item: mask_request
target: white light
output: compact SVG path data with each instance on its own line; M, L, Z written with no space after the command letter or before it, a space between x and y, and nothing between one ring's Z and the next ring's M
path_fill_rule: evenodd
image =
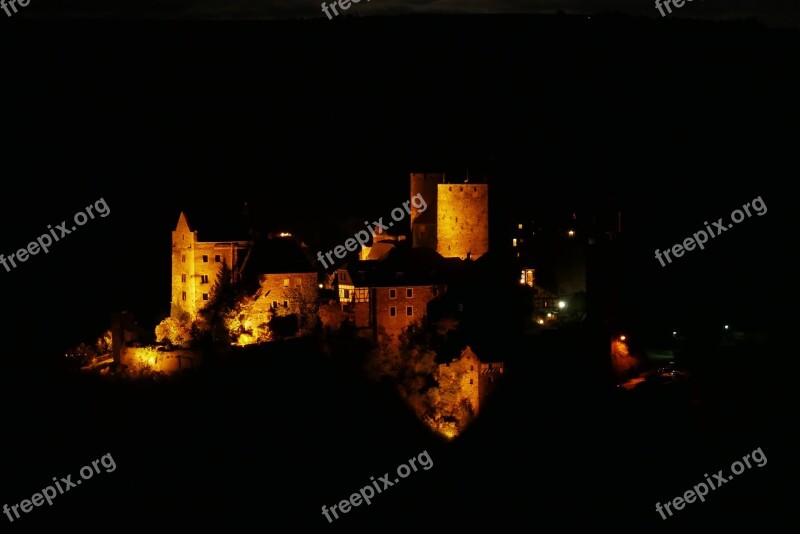
M564 300L558 302L558 307L561 309L565 308L566 304Z
M676 330L675 332L674 330L672 333L673 336L676 336L677 334Z
M319 286L320 289L323 289L324 287L324 285L320 283Z
M552 313L547 313L547 318L551 318L552 317Z
M727 330L729 329L729 325L724 325L724 329Z

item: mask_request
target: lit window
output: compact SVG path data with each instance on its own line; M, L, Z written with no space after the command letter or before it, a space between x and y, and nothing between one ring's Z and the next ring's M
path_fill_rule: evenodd
M512 242L513 246L512 244L513 247L517 247L518 240L515 238L513 238Z
M182 293L182 300L185 301L186 301L186 293L184 290Z
M221 261L221 255L215 255L215 261L216 263L220 263Z
M406 291L406 297L408 298L412 298L413 296L413 289L411 288L407 288Z
M523 229L523 224L519 223L521 224L518 224L518 229L521 230Z
M389 294L389 298L391 299L395 299L396 297L396 289L390 289Z
M287 278L283 280L283 287L289 287L290 281L290 280L291 279Z
M201 283L209 283L209 275L201 275Z
M406 307L406 315L408 316L412 316L413 314L413 307L409 306L410 307Z
M205 301L209 300L209 294L207 293L203 293L202 295L202 299Z
M389 312L391 317L395 317L396 315L396 307L390 307Z
M204 263L208 263L208 259L209 259L208 255L204 255L203 254L202 259Z
M184 284L187 280L187 275L185 274L181 274L181 280Z

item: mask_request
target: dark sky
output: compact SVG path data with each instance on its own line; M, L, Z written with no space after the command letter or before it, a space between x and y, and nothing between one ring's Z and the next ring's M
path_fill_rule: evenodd
M265 19L310 18L323 17L319 0L205 0L149 0L114 2L95 0L56 2L49 0L39 0L30 5L24 12L28 16L138 17ZM414 0L408 1L386 0L364 1L348 9L349 15L357 12L359 16L371 16L405 14L464 14L468 13L479 14L546 14L561 11L571 14L592 14L610 12L649 17L661 17L651 0ZM754 18L771 25L796 27L800 21L798 3L792 0L708 0L688 0L682 8L675 8L671 17L678 17L720 20Z

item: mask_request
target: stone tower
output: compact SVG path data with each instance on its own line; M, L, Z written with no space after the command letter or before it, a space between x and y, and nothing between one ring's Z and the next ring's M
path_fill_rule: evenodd
M424 212L419 212L419 209L411 205L411 225L412 243L414 247L425 247L436 249L437 232L436 228L437 218L437 204L438 184L444 183L445 173L411 173L411 196L412 200L418 193L423 198L427 207Z
M436 250L444 257L453 257L477 259L489 251L488 198L488 184L474 184L469 182L460 184L438 184L437 205L437 222L436 226L437 242Z

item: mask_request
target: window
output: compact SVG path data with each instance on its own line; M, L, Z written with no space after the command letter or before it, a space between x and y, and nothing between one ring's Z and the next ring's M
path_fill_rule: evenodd
M290 281L290 280L291 279L287 278L283 280L283 287L289 287Z
M389 307L390 317L395 317L396 315L396 307Z
M344 281L346 276L344 272L340 272L339 275L339 280L340 280Z
M344 289L344 297L345 299L349 299L350 297L350 290L348 289Z
M389 298L391 299L395 299L396 297L396 289L390 289L389 294Z
M406 308L406 315L408 316L412 316L413 314L413 307L409 306L407 307Z
M184 283L187 281L187 275L185 274L181 274L181 282Z
M470 365L470 371L473 371L474 370L474 366L472 365Z
M278 308L279 303L277 302L279 301L273 301L272 306L274 308Z
M284 300L283 303L283 307L286 308L288 307L288 301Z
M295 280L295 287L301 287L302 285L302 278L298 277L296 277Z
M186 291L183 291L182 294L182 301L186 301L187 295L186 296Z
M207 284L208 282L209 284L209 275L201 275L201 283Z
M473 381L472 377L469 381L469 384L472 385L473 385Z
M518 242L517 238L513 238L512 242L512 246L517 248Z
M413 289L411 288L407 288L406 291L406 297L408 298L412 298L413 296Z
M186 261L186 256L184 253L182 256L182 263L185 263Z
M202 256L202 260L204 263L208 263L209 259L208 255L204 255Z
M355 302L369 302L369 292L368 288L356 288L354 290Z
M432 289L432 293L434 297L438 296L438 288L437 286L433 286Z
M213 260L217 263L220 263L221 261L221 255L215 255L215 260Z
M204 301L208 301L209 299L209 295L208 293L204 293L202 294L202 298Z

